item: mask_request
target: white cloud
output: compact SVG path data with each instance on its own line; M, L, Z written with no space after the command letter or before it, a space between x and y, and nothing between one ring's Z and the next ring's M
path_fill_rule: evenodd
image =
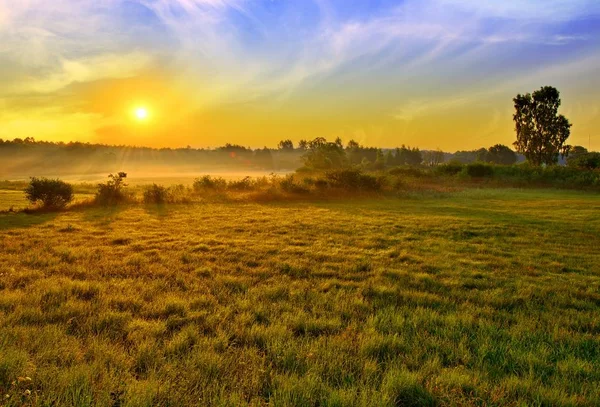
M468 96L463 96L459 97L453 97L444 99L436 98L431 98L427 99L423 98L410 100L403 105L399 107L393 117L397 120L409 122L421 117L431 115L430 114L462 107L472 102L473 98Z
M473 12L482 17L493 17L514 19L521 20L541 20L546 22L553 21L566 21L600 11L600 4L595 0L434 0L438 5L456 9L457 8L469 12Z

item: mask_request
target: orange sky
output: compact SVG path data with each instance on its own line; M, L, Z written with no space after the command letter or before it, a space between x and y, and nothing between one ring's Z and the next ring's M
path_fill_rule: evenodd
M316 137L354 139L366 145L389 147L403 144L453 151L514 142L512 98L518 93L531 92L546 84L558 87L564 103L561 110L573 123L571 143L587 146L590 135L592 149L600 149L600 86L599 7L585 0L520 3L493 1L482 4L473 0L384 1L370 5L321 0L283 3L237 0L107 0L55 1L30 0L20 3L0 1L0 139L32 137L42 140L79 141L156 146L214 147L228 142L254 147L275 146L280 139L310 139ZM149 120L138 121L131 112L142 106L149 110Z

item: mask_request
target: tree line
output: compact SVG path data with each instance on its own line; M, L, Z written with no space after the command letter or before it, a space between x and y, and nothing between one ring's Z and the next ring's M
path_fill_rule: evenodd
M302 139L295 145L291 139L281 140L275 149L265 147L257 149L229 143L215 149L175 148L154 148L130 146L116 146L76 142L56 142L38 141L30 137L24 139L0 140L0 159L8 167L11 159L31 166L43 166L54 169L66 166L89 165L94 162L101 166L98 170L112 169L123 164L132 165L194 166L234 168L253 168L267 170L297 169L302 166L313 169L331 169L358 166L368 170L377 170L397 166L436 166L450 161L465 164L480 162L501 165L512 165L523 159L535 166L557 164L561 158L569 157L569 163L582 168L591 169L600 168L600 154L588 152L583 146L569 146L566 142L570 135L571 124L567 118L557 112L561 104L560 94L556 88L546 86L530 94L518 95L513 99L515 111L513 118L516 132L515 151L505 145L497 144L490 147L467 151L458 151L453 154L443 152L439 150L429 151L403 145L399 147L388 149L364 146L353 139L345 144L339 137L332 142L320 136L311 140ZM28 154L38 160L14 160Z

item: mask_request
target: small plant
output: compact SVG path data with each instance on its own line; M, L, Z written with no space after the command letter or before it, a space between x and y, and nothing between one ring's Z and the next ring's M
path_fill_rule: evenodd
M47 209L59 209L64 207L73 200L73 189L72 185L58 179L37 178L33 177L24 191L26 196L27 200L34 204L41 202L42 206Z
M124 189L127 185L124 181L128 175L122 171L117 174L109 174L109 181L103 184L98 184L98 188L95 199L99 203L105 205L112 205L125 202L128 200L128 194L125 193Z

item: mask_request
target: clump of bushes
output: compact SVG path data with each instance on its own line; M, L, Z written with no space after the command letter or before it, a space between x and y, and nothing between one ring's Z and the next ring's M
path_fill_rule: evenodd
M33 204L41 203L42 207L46 209L59 209L63 208L73 200L74 196L72 185L58 179L37 178L33 177L28 185L24 190L27 200Z
M418 178L426 176L427 174L426 170L418 168L407 166L403 166L401 167L396 167L389 170L388 172L390 175L401 176L406 176Z
M467 175L474 178L479 178L492 177L494 174L494 168L490 165L483 163L479 162L475 162L467 165L462 169L462 172Z
M527 163L513 166L498 166L494 168L496 178L509 183L523 185L541 185L565 187L573 188L576 187L591 187L600 186L600 172L571 167L557 166L549 166L545 167L537 166L533 166Z
M312 184L313 180L310 178L304 178L304 185L300 184L295 181L295 177L291 174L284 177L279 183L280 188L285 192L296 194L305 194L310 192L308 186Z
M568 160L568 166L575 168L586 170L591 170L600 169L600 153L593 152L591 153L587 153L581 154L575 157Z
M455 161L449 161L451 162L434 167L434 170L436 174L443 175L450 175L450 176L458 174L462 171L464 167L462 163Z
M362 173L362 171L355 169L343 169L341 170L332 170L325 173L325 178L331 187L350 190L378 191L382 189L382 179L372 175Z
M162 204L167 202L168 192L166 187L160 185L154 184L145 189L143 193L143 202L148 204L151 203L158 204Z
M98 184L98 189L95 198L96 202L103 205L111 205L126 202L130 199L130 195L124 190L127 185L124 181L128 175L122 171L118 173L109 175L109 182Z
M227 188L228 190L239 191L249 191L253 189L254 184L251 177L248 176L240 180L235 180L231 181L227 184Z
M224 190L227 186L227 181L220 177L213 177L206 175L202 177L195 180L193 184L193 188L195 192L201 192L209 190L216 191Z
M191 202L190 190L183 185L174 185L168 188L157 184L152 184L144 189L142 201L143 200L144 203L149 204L179 203Z

